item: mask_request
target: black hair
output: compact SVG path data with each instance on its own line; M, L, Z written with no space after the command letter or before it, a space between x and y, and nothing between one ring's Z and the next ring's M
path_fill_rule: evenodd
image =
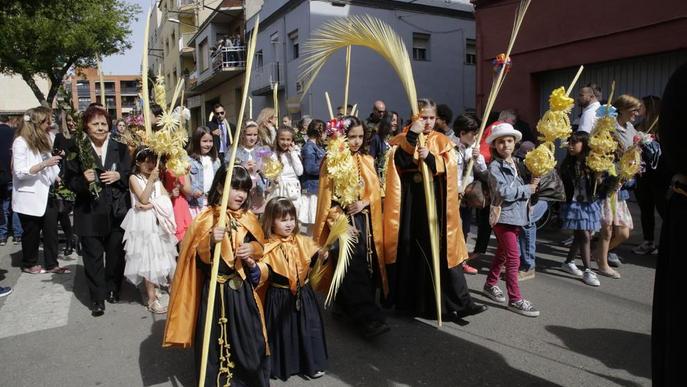
M220 103L215 103L213 106L213 112L218 108L224 108L224 106Z
M353 116L346 116L342 118L344 125L344 129L346 136L352 128L359 126L363 127L363 143L359 149L359 154L368 154L368 150L370 139L370 132L365 123L357 117ZM345 124L348 123L348 125Z
M216 171L209 194L208 195L208 206L216 206L221 204L224 183L226 179L227 170L225 165L223 165ZM239 166L235 166L232 176L231 185L231 189L240 190L249 193L253 184L249 173L246 168ZM247 197L241 208L245 209L249 207L249 198Z
M577 131L572 133L570 137L566 140L570 143L574 143L581 142L583 145L581 154L573 156L569 153L567 153L560 166L561 173L578 179L582 173L592 173L586 165L586 159L590 151L589 142L590 134L584 131ZM579 161L583 164L581 168L575 168Z
M150 108L153 114L153 116L158 117L162 115L163 114L163 110L161 106L155 103L151 103L150 106Z
M157 161L157 156L151 149L144 146L140 146L136 148L134 155L134 161L132 167L132 173L135 174L141 173L138 164L150 161L155 162Z
M479 130L480 122L478 118L474 114L468 113L464 113L457 117L453 124L453 129L456 135L460 136L461 133L465 132L467 133L472 132L477 133Z
M377 135L381 138L383 139L390 135L392 130L391 121L391 116L392 115L388 114L381 118L378 124L377 131Z
M436 106L437 114L437 118L441 119L446 122L447 126L450 126L453 118L453 113L449 106L445 104L440 104Z
M600 87L600 86L595 83L589 83L584 86L585 88L589 88L593 91L592 92L597 99L597 100L601 100L602 96L602 91Z

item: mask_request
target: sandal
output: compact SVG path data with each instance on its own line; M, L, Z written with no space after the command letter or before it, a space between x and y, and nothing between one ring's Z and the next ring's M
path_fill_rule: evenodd
M621 275L616 271L612 269L609 269L611 270L607 272L605 271L597 270L597 273L603 276L615 279L620 279L621 277Z
M43 274L47 273L47 271L43 269L41 265L37 265L30 267L26 268L22 268L22 272L29 274Z
M61 267L57 266L57 267L50 269L47 272L55 274L69 274L71 273L70 269L69 269L65 267Z
M160 300L156 300L149 304L147 308L149 311L155 314L163 314L167 312L167 308L162 306L159 301Z

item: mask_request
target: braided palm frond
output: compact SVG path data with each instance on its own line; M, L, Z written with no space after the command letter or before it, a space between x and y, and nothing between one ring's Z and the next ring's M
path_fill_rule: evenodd
M334 52L341 48L352 46L363 46L371 49L380 55L391 65L398 75L406 92L413 114L417 114L417 96L411 64L405 44L389 25L379 19L366 15L355 15L347 18L339 18L325 23L314 33L312 38L304 45L305 59L301 65L301 73L298 80L304 84L303 96L312 85L319 72Z

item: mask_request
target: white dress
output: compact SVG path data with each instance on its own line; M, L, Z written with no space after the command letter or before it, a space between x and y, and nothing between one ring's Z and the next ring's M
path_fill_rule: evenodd
M136 286L144 279L158 285L168 285L172 278L176 267L176 258L178 254L176 248L177 241L175 236L173 210L171 201L167 195L162 194L163 187L160 181L156 181L149 200L155 208L145 210L135 208L139 202L132 189L131 195L132 207L128 212L121 225L124 230L124 235L123 239L126 263L124 273L125 277ZM136 182L143 190L145 187L145 180L136 174Z
M284 197L292 201L296 209L298 215L300 206L301 188L299 178L303 173L303 168L299 149L294 149L292 152L281 154L280 162L283 166L281 173L277 179L274 188L269 196L270 199L274 197ZM277 160L278 155L275 151L270 158Z

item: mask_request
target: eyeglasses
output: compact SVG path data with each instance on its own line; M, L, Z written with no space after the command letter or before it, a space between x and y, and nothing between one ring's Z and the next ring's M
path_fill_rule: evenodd
M225 112L223 111L219 112L216 112L217 115L225 115Z

